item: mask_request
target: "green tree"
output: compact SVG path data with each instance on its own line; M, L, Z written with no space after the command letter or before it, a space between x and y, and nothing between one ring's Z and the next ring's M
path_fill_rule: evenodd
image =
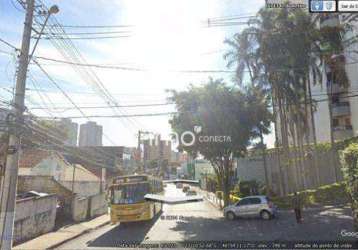
M315 104L312 99L311 84L322 84L322 61L331 62L332 55L342 53L342 38L349 27L340 25L333 27L319 28L318 22L322 19L319 15L314 18L303 10L290 8L274 9L268 9L264 8L258 12L257 16L249 21L249 27L225 42L231 47L224 56L228 61L228 66L236 66L237 79L239 84L248 70L251 83L269 90L275 123L276 144L283 153L282 165L289 167L291 155L295 155L293 162L295 169L290 175L289 185L281 185L282 193L304 188L306 183L305 175L302 174L304 153L303 148L304 142L310 144L310 134L315 145L317 144L314 119ZM341 80L342 85L348 81L341 64L334 64L337 77ZM319 176L316 167L316 179L319 184ZM291 153L289 145L293 145ZM277 134L281 135L280 141Z
M267 133L269 124L270 114L267 109L266 99L258 94L258 89L247 88L241 91L237 88L228 87L222 80L216 80L210 79L206 85L195 87L191 85L188 90L179 92L172 90L170 99L175 102L178 113L174 116L170 122L172 129L180 135L187 131L193 131L195 126L200 126L202 131L196 130L196 139L194 144L190 146L185 145L180 141L179 148L188 152L194 156L202 155L206 159L210 161L214 168L220 187L224 194L224 202L226 206L229 203L230 179L232 175L233 165L233 158L237 156L243 156L251 142L260 135L259 127L263 128L265 133ZM187 142L191 140L184 136L184 141Z

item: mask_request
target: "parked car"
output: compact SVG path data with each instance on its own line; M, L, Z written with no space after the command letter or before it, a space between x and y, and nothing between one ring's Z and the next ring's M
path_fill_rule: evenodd
M189 196L193 196L197 195L197 192L192 190L188 190L190 191L187 191L186 195Z
M243 198L239 201L232 205L225 207L223 211L224 215L227 219L232 220L238 217L259 217L263 219L267 220L271 219L276 216L277 211L277 207L273 204L267 196L250 196Z

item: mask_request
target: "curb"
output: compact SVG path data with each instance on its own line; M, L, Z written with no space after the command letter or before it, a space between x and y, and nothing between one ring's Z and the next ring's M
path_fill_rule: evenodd
M102 223L97 226L93 228L86 229L81 232L70 237L49 247L45 249L47 249L48 250L56 248L72 240L77 238L94 230L96 230L106 225L110 224L110 221L105 221L107 222Z

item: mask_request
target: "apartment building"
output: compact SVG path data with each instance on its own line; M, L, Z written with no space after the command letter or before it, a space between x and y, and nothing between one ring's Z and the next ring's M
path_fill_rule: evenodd
M314 113L315 131L317 142L330 142L332 136L335 141L347 139L353 137L358 136L358 72L357 68L358 64L358 55L353 52L358 50L358 44L353 44L344 48L344 53L337 55L333 54L329 64L325 60L322 64L322 82L315 82L311 81L311 86L312 98L314 105ZM358 21L352 22L353 14L328 14L321 15L319 24L321 28L329 26L334 27L345 23L351 20L352 30L345 34L344 40L349 40L358 35ZM341 67L345 70L348 79L347 84L343 84L334 72L333 67ZM282 144L281 127L280 118L277 117L277 135L278 143ZM312 124L309 121L307 131L310 142L313 142ZM292 143L292 138L289 136L289 143ZM333 133L331 135L331 125ZM308 120L312 119L308 116Z
M95 122L88 122L80 125L79 145L80 147L87 146L102 146L102 142L103 130L102 126L96 124L98 123Z
M358 44L344 47L344 53L340 55L332 55L332 62L330 66L325 61L322 70L323 74L322 84L316 84L312 85L312 98L317 101L316 110L314 114L314 118L316 126L316 134L318 142L326 142L331 140L331 135L335 140L342 140L356 136L358 136L358 97L354 94L358 92L358 70L357 72L358 56L352 52L358 50ZM320 23L321 27L330 26L337 26L346 22L352 18L350 14L344 15L338 15L331 14L321 17ZM342 84L332 69L332 67L343 66L347 74L348 80L348 84ZM351 39L358 34L358 22L353 22L352 31L348 32L343 40ZM332 125L333 135L331 134L331 127ZM331 99L331 111L329 107Z
M160 160L167 160L169 163L171 160L171 141L161 140L159 135L157 139L151 140L144 140L143 143L144 148L143 157L145 161L150 161L162 159Z

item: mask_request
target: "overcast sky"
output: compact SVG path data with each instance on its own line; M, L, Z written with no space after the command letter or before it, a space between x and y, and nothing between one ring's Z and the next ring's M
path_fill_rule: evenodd
M88 63L101 64L110 64L142 69L142 72L125 70L93 69L102 83L120 104L138 104L165 103L168 96L166 89L184 90L189 84L200 84L206 82L209 77L226 79L229 84L233 84L231 74L223 73L176 73L175 70L226 70L226 64L222 56L228 48L222 41L239 31L243 26L209 27L204 23L210 18L254 15L264 4L264 0L99 0L73 0L69 1L45 0L46 5L58 4L60 11L55 18L64 25L132 25L126 28L103 29L65 28L67 33L129 31L130 37L111 39L72 40ZM120 118L93 118L92 120L102 125L105 132L104 145L112 145L108 138L117 145L136 146L136 134L139 129L162 134L167 139L170 132L167 116L157 116L126 119ZM71 66L51 62L41 61L42 65L79 106L100 106L105 104L88 82L83 79ZM72 106L35 65L30 65L29 71L36 84L35 87L31 80L27 80L27 106L45 106L50 108L54 105L68 107ZM16 0L0 0L0 38L5 39L20 48L24 17L24 12ZM11 52L10 48L0 42L0 98L9 100L11 96L4 88L12 88L14 83L15 61L13 57L1 52L6 51ZM117 113L136 114L174 112L174 106L164 106L133 108L123 108ZM65 60L49 41L41 40L35 55ZM115 113L111 109L84 109L85 115L110 115ZM80 114L73 110L50 111L56 116L75 116ZM31 111L40 116L49 116L48 112L36 110ZM273 135L266 137L267 143L272 147ZM41 99L35 88L45 91ZM85 123L87 119L74 119L79 123ZM116 36L121 34L107 35Z

